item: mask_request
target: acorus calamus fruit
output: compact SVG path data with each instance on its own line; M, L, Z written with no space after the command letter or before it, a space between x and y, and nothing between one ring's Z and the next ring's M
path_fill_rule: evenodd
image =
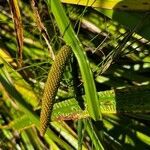
M56 93L57 95L58 88L60 84L61 78L62 80L62 76L65 66L65 65L67 61L71 55L71 48L68 46L66 45L62 47L55 58L54 62L53 63L49 72L47 80L45 84L42 100L41 112L40 117L40 132L41 136L45 136L44 135L48 126L49 120L50 122L50 117L52 110L55 99Z

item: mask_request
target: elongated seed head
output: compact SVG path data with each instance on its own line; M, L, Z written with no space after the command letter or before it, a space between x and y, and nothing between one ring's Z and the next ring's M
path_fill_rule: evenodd
M49 72L47 80L45 84L44 91L42 99L42 104L40 118L40 134L43 136L45 134L48 124L51 113L55 98L56 95L58 90L64 69L66 63L68 59L71 55L71 52L70 47L65 45L61 49L58 53L53 63Z

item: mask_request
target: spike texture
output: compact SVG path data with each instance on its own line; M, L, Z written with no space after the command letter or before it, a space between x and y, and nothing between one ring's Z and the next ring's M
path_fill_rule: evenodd
M55 97L57 93L60 83L65 66L65 65L67 61L71 55L71 50L69 46L66 45L61 48L56 57L54 62L53 63L49 72L47 80L45 84L44 91L42 99L42 104L40 118L40 132L41 136L45 136L44 135L48 126L48 124L50 120L50 116L52 111L53 105L55 101Z

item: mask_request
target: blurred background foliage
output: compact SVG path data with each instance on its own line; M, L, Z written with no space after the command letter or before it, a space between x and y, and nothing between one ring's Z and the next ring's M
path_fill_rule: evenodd
M149 76L150 72L150 15L147 11L131 12L120 10L107 10L77 5L63 4L66 13L69 18L74 29L84 48L89 60L91 69L93 73L97 92L103 91L100 99L106 100L106 106L108 101L108 106L105 114L103 114L103 120L96 122L86 117L89 115L79 112L78 103L81 105L82 109L82 99L77 103L72 100L76 94L80 95L84 95L84 91L78 65L74 56L68 61L56 98L58 105L54 106L57 110L52 117L54 121L50 123L47 134L43 137L41 137L38 130L39 126L39 114L40 102L45 81L50 67L53 62L53 57L63 45L64 41L60 33L52 13L48 9L45 1L41 0L36 1L36 5L41 22L37 22L37 15L33 9L30 1L23 0L19 2L20 15L18 16L22 23L19 36L23 38L23 43L19 45L16 40L17 34L14 26L15 22L12 13L12 1L0 1L0 98L0 149L15 149L19 150L25 149L29 150L36 149L55 149L53 150L62 149L98 149L123 150L142 149L146 150L150 149L150 145L149 112L150 103L149 99L150 93L150 80ZM120 101L126 98L127 102L116 106L118 110L126 109L119 113L115 110L115 114L110 113L109 101L117 102L117 93L112 94L110 92L120 90L121 95L119 98ZM70 115L71 111L75 111L75 116ZM75 104L74 110L68 108ZM22 65L19 60L22 54ZM65 109L69 111L64 116ZM129 91L131 93L128 98ZM136 109L136 113L132 109ZM128 109L127 113L124 112Z

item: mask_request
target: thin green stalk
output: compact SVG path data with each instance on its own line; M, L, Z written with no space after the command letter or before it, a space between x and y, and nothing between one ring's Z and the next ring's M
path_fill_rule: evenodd
M97 134L94 129L92 124L91 120L88 120L88 119L84 121L84 123L87 128L86 129L94 145L96 150L104 150L104 148L101 143L97 135Z
M78 121L78 131L77 129L78 133L78 150L82 150L83 134L82 132L83 126L83 120L81 119L79 120Z
M95 120L97 120L101 119L101 115L99 107L98 98L96 91L96 89L93 78L92 72L91 72L87 57L86 56L84 52L84 50L73 29L71 26L71 23L70 23L60 2L60 0L46 0L47 2L48 7L49 11L51 10L53 14L54 15L59 28L62 35L67 45L69 45L72 49L77 59L80 69L84 84L86 99L87 104L87 108L91 117Z

